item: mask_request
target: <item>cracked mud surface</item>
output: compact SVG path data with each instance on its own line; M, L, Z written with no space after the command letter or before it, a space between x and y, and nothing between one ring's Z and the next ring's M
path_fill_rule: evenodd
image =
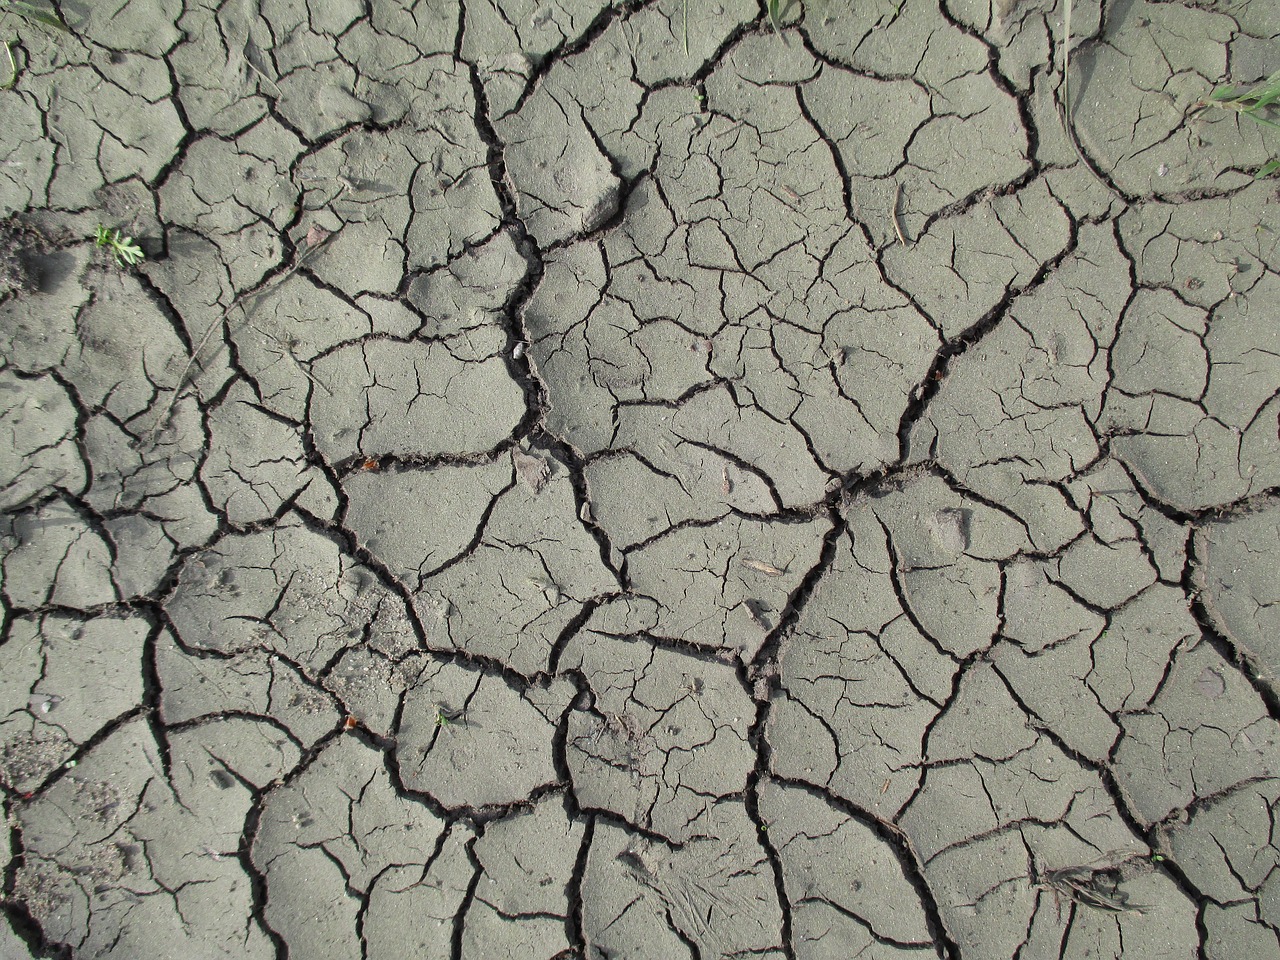
M1280 64L1274 3L1106 2L1074 10L1069 97L1077 150L1062 123L1063 10L1052 0L807 1L784 8L780 34L756 0L689 0L645 0L134 2L64 9L76 32L56 37L19 24L17 87L1 94L0 233L0 783L5 816L2 958L579 958L1205 958L1280 958L1280 195L1253 174L1275 142L1235 113L1191 109L1222 80L1256 81ZM122 269L89 240L99 222L139 238L147 261Z

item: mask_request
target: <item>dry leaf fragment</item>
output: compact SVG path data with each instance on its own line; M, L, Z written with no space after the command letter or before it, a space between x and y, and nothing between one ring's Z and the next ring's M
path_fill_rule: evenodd
M749 558L741 560L741 564L748 569L773 577L779 577L784 575L785 571L765 562Z
M1101 911L1117 913L1144 913L1148 908L1144 906L1131 905L1127 894L1118 887L1123 878L1121 867L1094 868L1083 866L1062 868L1048 871L1045 875L1045 883L1060 894L1076 902Z
M308 250L313 249L324 243L331 236L331 232L317 224L313 224L309 229L305 237L305 243Z
M549 605L553 607L558 606L564 598L563 592L559 584L547 579L531 577L527 578L528 582L542 592Z
M519 476L532 490L535 495L541 491L550 478L550 469L546 461L539 457L527 454L517 449L512 449L512 455L513 463Z

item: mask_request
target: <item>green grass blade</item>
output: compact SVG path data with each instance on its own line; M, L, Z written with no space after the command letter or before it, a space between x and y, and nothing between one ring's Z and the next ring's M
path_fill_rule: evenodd
M1259 85L1258 90L1265 102L1270 102L1280 98L1280 71L1277 71L1272 74L1263 82Z
M1246 109L1260 109L1280 100L1280 71L1276 71L1264 81L1250 89L1242 91L1234 85L1229 85L1216 89L1209 97L1209 102L1237 104Z
M1274 127L1280 130L1280 123L1263 117L1256 113L1251 111L1245 111L1244 115L1256 122L1263 125Z
M1262 179L1280 171L1280 159L1273 159L1261 167L1255 175L1255 179Z
M1263 91L1254 104L1254 109L1261 109L1266 107L1272 103L1280 100L1280 87L1275 87Z
M53 13L22 0L9 0L3 7L25 18L68 33L70 28L57 16Z

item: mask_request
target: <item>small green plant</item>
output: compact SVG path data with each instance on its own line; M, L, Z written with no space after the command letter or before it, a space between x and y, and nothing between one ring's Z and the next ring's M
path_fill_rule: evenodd
M772 26L776 34L781 38L780 21L780 0L768 0L768 12Z
M441 730L453 726L460 721L462 714L461 710L452 711L441 706L437 706L435 716L435 726Z
M122 237L120 230L111 230L100 224L96 229L95 241L97 246L109 248L117 263L122 266L127 265L135 265L145 258L145 252L133 242L133 238L128 236Z
M1249 89L1239 90L1233 84L1216 88L1208 99L1197 105L1201 108L1212 107L1235 111L1261 125L1280 129L1280 124L1276 118L1280 118L1280 71L1276 71L1264 81ZM1280 158L1273 158L1262 166L1254 176L1261 178L1280 172Z

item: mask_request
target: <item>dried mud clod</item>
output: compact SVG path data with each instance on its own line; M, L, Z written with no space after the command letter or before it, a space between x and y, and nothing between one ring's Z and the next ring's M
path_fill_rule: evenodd
M47 247L48 241L40 231L15 216L0 220L0 301L14 294L35 292L39 287L39 275L32 262L33 256Z

